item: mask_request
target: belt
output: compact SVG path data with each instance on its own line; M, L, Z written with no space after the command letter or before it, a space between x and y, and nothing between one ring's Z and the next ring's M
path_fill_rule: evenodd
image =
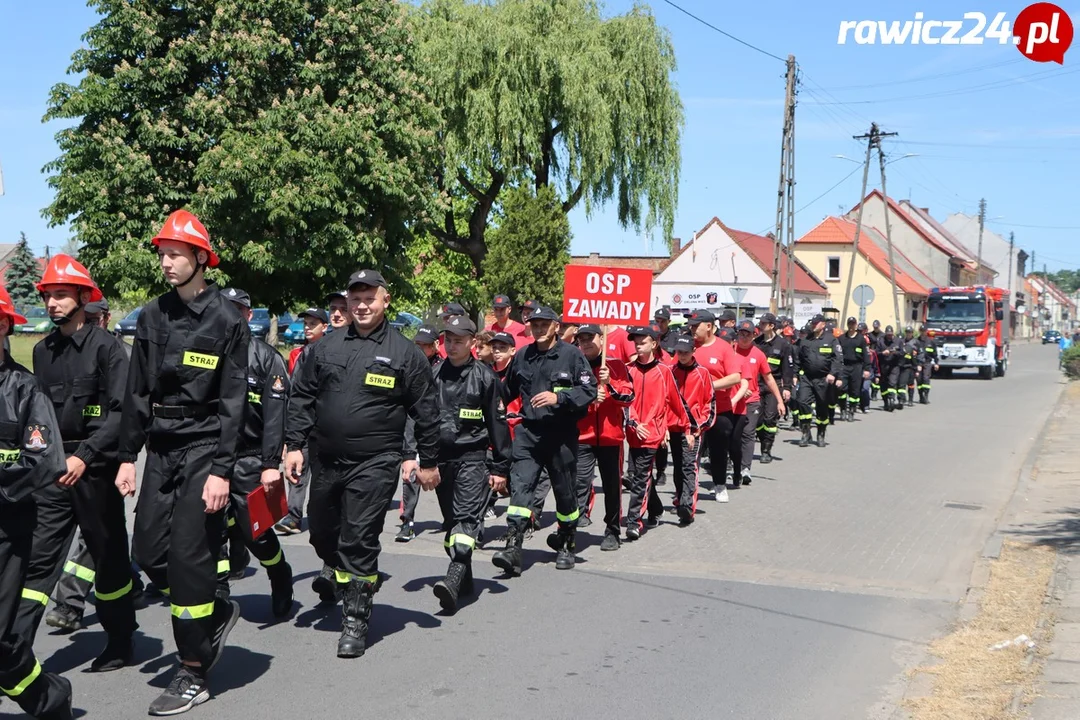
M169 406L169 405L152 404L152 413L154 417L166 419L203 419L217 413L217 404L199 405Z
M63 441L62 446L65 451L73 451L77 450L80 445L85 441L81 440L72 440L70 441Z

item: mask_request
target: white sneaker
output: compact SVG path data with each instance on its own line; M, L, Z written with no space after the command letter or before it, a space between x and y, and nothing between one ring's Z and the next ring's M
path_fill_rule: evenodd
M725 503L729 502L729 497L727 488L725 486L720 492L716 494L716 501L721 503Z

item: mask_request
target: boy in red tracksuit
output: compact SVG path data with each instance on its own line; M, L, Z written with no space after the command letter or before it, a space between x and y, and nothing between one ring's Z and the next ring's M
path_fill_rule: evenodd
M630 447L630 461L627 482L630 495L627 517L626 539L630 541L637 540L643 532L642 520L646 512L646 496L648 496L648 517L643 527L656 527L663 512L663 506L652 485L656 449L666 442L669 430L685 433L690 427L690 420L670 367L660 362L656 354L659 347L659 328L655 326L632 327L627 334L635 342L636 360L629 368L634 397L629 407L627 440Z
M675 490L675 504L681 527L688 525L694 521L698 492L698 462L700 454L700 438L712 425L716 416L715 394L712 388L712 378L708 371L697 363L694 356L695 346L693 338L683 335L678 338L674 345L675 363L671 366L673 375L680 394L687 408L691 425L690 431L685 433L672 429L670 435L670 442Z
M602 363L602 329L596 325L586 324L577 329L575 342L588 361L599 384L597 401L590 405L586 416L579 421L579 441L577 461L578 502L581 515L590 516L595 494L593 485L594 473L599 466L605 503L605 534L600 549L604 551L614 551L620 547L621 501L621 456L624 439L625 409L633 400L633 388L625 365L619 360L609 357L605 367Z

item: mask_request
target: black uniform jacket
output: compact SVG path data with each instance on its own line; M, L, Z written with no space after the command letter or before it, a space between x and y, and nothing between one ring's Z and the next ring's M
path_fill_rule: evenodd
M8 353L4 351L0 365L0 514L0 537L12 536L13 532L8 512L18 512L32 524L34 513L23 513L8 506L26 499L35 491L54 482L66 472L65 458L58 435L58 424L53 407L46 390L31 372L14 361Z
M551 349L541 352L534 342L514 355L508 367L504 380L507 403L520 396L522 403L522 423L535 428L558 428L568 433L577 433L576 422L587 414L588 406L597 398L597 382L588 362L579 349L557 339ZM543 392L555 392L559 402L552 406L533 408L531 398Z
M211 467L211 474L230 479L235 463L247 399L247 368L250 333L247 325L233 304L221 296L219 288L213 282L189 304L185 304L175 289L145 305L137 321L120 433L119 461L134 462L147 439L151 447L163 452L188 445L216 443L217 449Z
M809 336L800 340L796 347L795 362L801 373L810 379L821 379L831 374L835 377L839 377L842 370L842 350L838 341L831 333L823 332L820 337L816 338Z
M260 455L264 469L275 469L281 466L286 413L289 390L289 379L285 362L281 355L266 342L254 338L250 340L247 380L247 401L244 425L239 452L243 455Z
M88 465L116 461L117 455L123 400L128 373L128 359L121 340L102 328L87 324L67 337L58 328L34 346L33 363L37 377L48 390L59 424L59 432L65 454L75 456Z
M766 341L763 334L754 339L755 344L765 355L775 382L780 390L792 390L794 373L793 346L787 339L777 333L771 341ZM760 391L768 393L768 389L763 383Z
M869 362L869 348L865 336L857 331L854 337L845 332L838 339L843 352L843 362L848 365L859 364L864 364Z
M286 429L286 443L289 450L300 450L310 434L312 447L326 463L366 459L387 452L402 453L407 415L414 420L419 467L430 468L437 466L439 439L439 416L437 396L429 363L419 348L385 321L366 337L358 334L355 325L327 335L312 346L309 356L295 368Z
M435 376L441 414L440 433L440 461L454 460L469 452L485 451L490 447L492 456L489 468L491 474L505 477L510 472L511 440L501 384L494 371L470 357L463 366L457 367L446 359L437 366Z

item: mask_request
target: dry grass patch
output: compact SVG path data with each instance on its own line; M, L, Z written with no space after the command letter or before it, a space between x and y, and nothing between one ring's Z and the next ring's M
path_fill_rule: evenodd
M930 648L932 654L941 660L938 664L918 668L913 672L933 675L933 690L929 696L909 699L905 704L915 720L1002 720L1017 717L1010 709L1014 695L1019 692L1027 703L1034 699L1035 686L1040 671L1039 664L1030 662L1028 647L1014 645L998 650L990 650L993 645L1025 635L1035 637L1037 624L1044 610L1044 601L1055 561L1055 554L1051 548L1007 540L998 559L992 563L990 578L976 616L947 636L935 641Z

